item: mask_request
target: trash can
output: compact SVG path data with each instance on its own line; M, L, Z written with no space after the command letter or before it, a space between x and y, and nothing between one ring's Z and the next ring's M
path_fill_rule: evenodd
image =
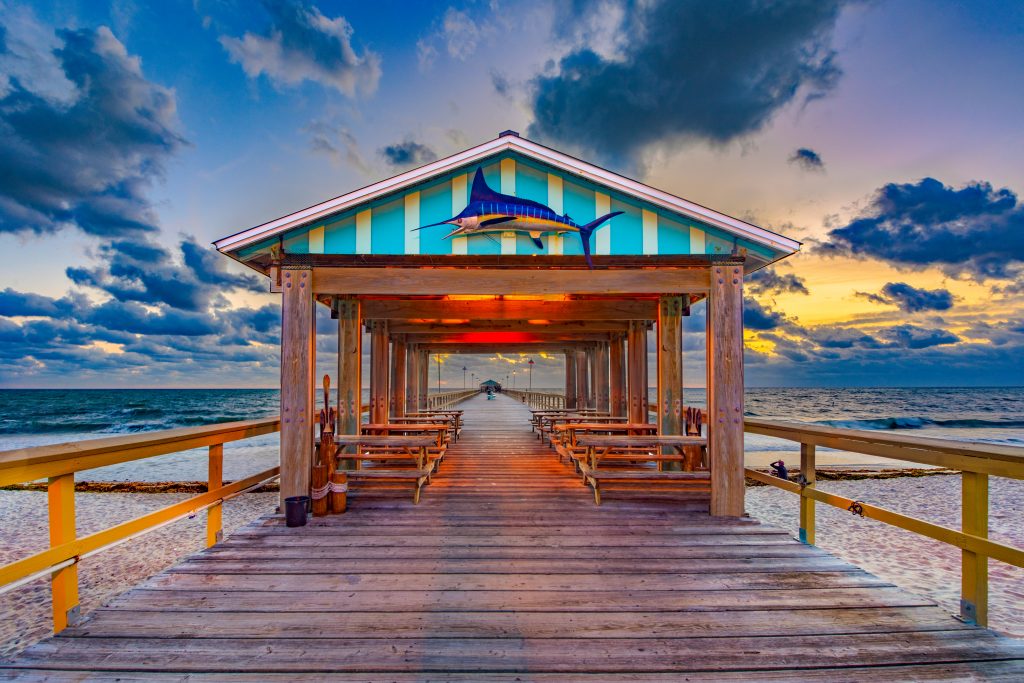
M310 496L294 496L285 498L285 515L287 527L298 527L306 525L307 521L307 514L310 502Z

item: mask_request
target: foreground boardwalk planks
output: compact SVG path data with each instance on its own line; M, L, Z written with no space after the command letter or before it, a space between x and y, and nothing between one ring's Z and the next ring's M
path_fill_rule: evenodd
M1020 643L957 622L932 604L752 520L723 520L707 517L707 497L631 491L613 495L599 508L577 478L528 432L525 409L504 397L488 402L482 397L466 402L466 430L417 506L410 505L407 489L355 491L347 515L317 520L302 530L286 529L279 518L264 519L116 599L76 627L35 646L0 668L0 678L163 680L503 681L724 680L879 680L1024 679L1024 650Z

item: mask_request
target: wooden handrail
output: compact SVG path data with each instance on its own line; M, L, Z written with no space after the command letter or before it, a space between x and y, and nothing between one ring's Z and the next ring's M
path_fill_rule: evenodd
M988 623L988 558L1024 568L1024 550L988 539L989 475L1024 479L1024 448L908 435L901 435L771 420L746 419L745 431L800 443L801 462L799 483L748 468L744 472L752 479L794 493L800 497L800 539L809 544L815 544L815 503L820 502L898 527L961 548L961 619L984 626ZM825 447L958 470L962 472L962 514L961 531L816 489L816 446Z
M79 596L77 565L82 558L201 510L207 510L207 546L213 545L221 539L221 504L225 500L278 477L281 471L275 467L226 485L222 482L223 445L228 442L275 432L281 427L279 417L233 422L19 449L0 452L0 485L16 484L47 478L48 510L50 530L50 548L0 567L0 591L5 591L48 573L51 577L54 631L59 632L75 620L78 612ZM208 446L209 476L207 492L83 537L77 537L74 498L75 472Z

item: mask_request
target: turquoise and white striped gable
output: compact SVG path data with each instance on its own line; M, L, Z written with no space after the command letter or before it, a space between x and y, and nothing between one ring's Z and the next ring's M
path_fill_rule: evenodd
M764 239L758 234L747 234L665 206L630 192L556 166L508 147L486 157L438 171L395 190L352 203L332 213L329 206L311 220L303 221L301 215L283 228L249 236L241 245L236 236L218 242L217 247L244 262L269 251L272 245L281 243L286 254L393 255L439 254L488 255L576 255L583 253L578 234L543 235L543 249L539 249L526 234L511 232L444 238L453 229L449 224L417 229L455 216L467 206L473 173L481 167L489 185L499 192L541 202L560 214L567 214L580 225L612 211L622 212L594 232L592 247L595 255L675 255L726 254L743 249L756 265L771 262L798 249L798 243L762 230L778 240Z

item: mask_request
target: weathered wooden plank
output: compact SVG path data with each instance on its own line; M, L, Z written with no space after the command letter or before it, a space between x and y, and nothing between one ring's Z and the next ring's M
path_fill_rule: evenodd
M315 591L169 591L138 588L111 601L110 606L135 609L276 612L284 610L311 612L355 609L353 601L358 596L358 611L418 612L423 611L526 611L543 612L642 611L725 611L738 610L903 607L934 605L934 602L908 594L898 589L883 586L871 588L844 588L816 591L762 591L754 595L740 591L694 592L655 591L573 591L571 600L554 603L555 595L549 591L427 591L413 590L322 593Z
M57 638L28 649L18 661L34 668L59 666L73 669L187 671L287 672L295 669L328 673L336 671L497 672L667 672L789 669L793 671L857 663L874 665L927 664L939 661L985 661L1024 657L1024 646L976 632L957 630L914 633L808 635L769 642L759 638L741 637L616 639L532 638L513 636L503 638L353 639L322 640L304 639Z
M371 319L428 319L505 320L592 321L652 319L656 316L657 304L655 299L623 299L581 300L513 300L503 299L481 300L452 300L448 299L412 300L364 299L362 304L365 316Z

